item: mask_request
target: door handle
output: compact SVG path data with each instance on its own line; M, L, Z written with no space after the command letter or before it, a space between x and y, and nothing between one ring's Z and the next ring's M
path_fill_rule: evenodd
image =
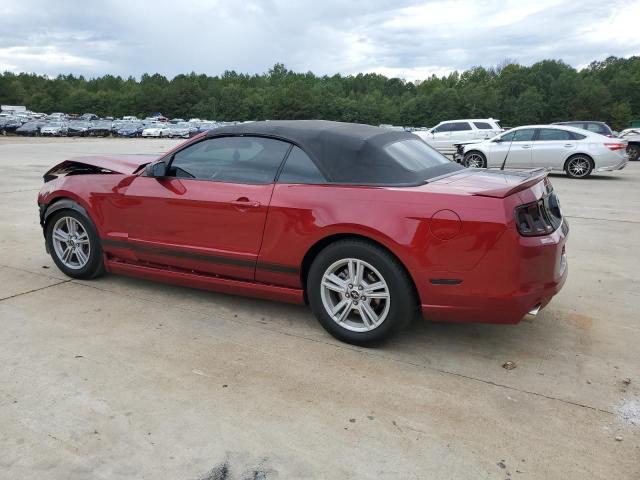
M233 206L237 207L246 208L256 208L261 206L260 202L255 201L251 201L246 197L241 197L233 201L230 202Z
M574 145L572 144L565 144L564 147L574 147Z
M532 148L531 147L531 145L522 145L521 148L526 149Z

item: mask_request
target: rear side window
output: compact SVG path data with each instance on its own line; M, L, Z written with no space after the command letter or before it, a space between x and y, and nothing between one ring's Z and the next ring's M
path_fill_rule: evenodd
M396 166L390 165L391 168L399 169L408 172L416 173L419 172L426 172L435 167L452 164L452 162L420 140L409 139L395 142L389 144L384 147L384 151L394 160ZM428 176L423 177L428 179Z
M494 128L488 123L484 122L483 122L474 122L475 127L478 129L485 130L490 130Z
M597 133L604 135L611 135L612 131L605 125L600 123L596 123L592 122L593 123L587 123L585 128L589 131Z
M451 125L450 130L453 131L465 131L472 130L470 124L467 122L453 122L449 125Z
M208 139L189 146L175 154L169 170L169 175L178 177L234 183L264 184L273 182L277 171L284 157L291 145L287 142L268 138L244 137L224 137Z
M557 129L546 129L544 128L539 130L539 132L537 140L539 141L572 140L574 139L572 133L568 131Z
M321 184L326 183L326 179L318 168L303 150L296 146L294 146L286 161L285 165L279 177L278 183L304 184Z

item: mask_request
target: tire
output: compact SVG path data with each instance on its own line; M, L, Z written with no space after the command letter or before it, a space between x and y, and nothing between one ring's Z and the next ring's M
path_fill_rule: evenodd
M638 161L640 158L640 145L638 144L629 144L627 148L627 152L629 156L629 160L632 161Z
M394 335L407 325L415 314L417 302L412 281L403 266L386 250L368 241L355 239L339 240L329 245L317 255L312 264L307 277L307 294L311 309L322 326L334 337L345 342L358 345L377 343ZM355 274L357 264L362 266L361 282L352 280L356 275L349 276L349 263ZM337 308L333 317L329 310ZM372 289L366 288L375 284L379 287ZM335 280L330 280L332 273ZM366 297L370 295L378 298Z
M487 168L487 163L485 155L480 152L476 151L471 151L464 154L463 165L468 168Z
M591 173L593 169L593 162L591 158L585 155L578 154L573 156L568 159L565 165L565 171L568 177L576 179L580 179L588 177Z
M61 271L69 277L81 279L89 279L98 277L104 273L103 253L101 248L98 234L92 221L84 215L75 210L65 209L53 213L46 223L45 237L47 248L53 260ZM76 236L71 242L77 246L76 250L81 250L86 258L86 262L80 253L71 253L68 259L63 258L68 248L69 242L61 240L60 233L69 233L71 227ZM78 239L86 239L87 243L78 241ZM58 234L54 239L54 231Z

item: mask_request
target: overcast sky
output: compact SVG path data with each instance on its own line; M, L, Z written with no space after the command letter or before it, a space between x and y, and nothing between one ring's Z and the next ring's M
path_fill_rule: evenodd
M192 71L214 75L230 70L246 73L263 73L276 62L284 63L289 69L320 74L372 72L414 80L480 65L491 66L508 59L527 65L546 58L561 59L578 68L611 55L628 56L640 54L640 35L638 31L640 0L550 0L508 1L438 0L434 1L322 0L317 1L251 0L226 1L204 0L105 0L99 1L21 0L0 2L0 71L29 72L51 75L74 73L92 77L108 73L126 76L159 72L169 77Z

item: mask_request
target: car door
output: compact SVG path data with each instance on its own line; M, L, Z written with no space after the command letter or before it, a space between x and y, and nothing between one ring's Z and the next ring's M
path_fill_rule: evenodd
M489 167L501 167L504 162L506 168L530 168L532 163L531 159L531 155L533 140L535 133L535 129L531 128L523 128L507 132L491 141L490 153L487 158Z
M453 149L453 145L457 143L463 143L471 141L474 139L474 131L469 122L465 121L458 122L451 122L450 127L451 132L449 144L444 148L449 149Z
M540 128L533 143L532 156L532 167L541 167L546 168L550 167L556 170L563 170L565 159L575 151L577 146L577 142L576 135L569 131L558 128Z
M241 279L253 279L257 257L260 249L265 221L277 171L291 146L288 142L262 137L229 136L210 138L191 144L171 156L166 177L159 178L141 175L135 178L124 194L127 233L126 246L138 261L191 271L206 273Z
M430 144L437 150L441 150L445 149L450 148L451 144L451 123L442 123L433 129L430 133L430 135L432 138L426 142Z

